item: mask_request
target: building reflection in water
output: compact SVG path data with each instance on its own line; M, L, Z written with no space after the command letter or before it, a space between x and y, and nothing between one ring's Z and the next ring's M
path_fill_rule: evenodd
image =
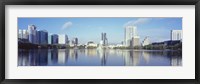
M127 51L124 55L125 61L125 66L135 66L139 63L141 54L141 52L136 52L138 51L129 50L131 51Z
M58 60L58 49L52 49L51 52L51 63L53 64L57 64Z
M18 57L19 61L18 59L18 65L21 66L47 66L48 62L48 50L44 49L46 50L40 50L42 49L36 50L32 49L34 50L19 50L19 54L18 52L19 56Z
M35 61L37 65L44 66L46 66L48 63L48 50L46 49L41 49L43 50L38 50L38 56L40 57L36 58L39 60L39 64L37 64L37 61ZM36 49L35 51L37 52Z
M25 50L19 49L18 58L18 66L67 66L73 63L75 63L72 65L81 66L90 66L112 66L112 64L116 65L116 63L120 66L155 66L153 65L162 66L182 66L182 52L172 51L150 51L140 50L142 51L136 50L121 50L115 49L117 50L105 49L43 49L33 50L35 49L29 50ZM87 61L92 61L88 64L80 64L83 63L87 63ZM96 63L98 64L93 64L91 63Z
M97 50L95 49L86 49L86 51L85 55L88 56L97 56Z
M142 50L142 55L146 64L148 64L150 59L150 53L143 51Z
M65 50L63 49L59 49L58 52L59 52L58 55L58 64L65 64Z
M68 56L73 59L76 60L78 59L78 52L77 51L79 50L75 49L69 49L71 50L67 49L69 51L65 51Z
M182 52L169 52L168 56L169 55L171 55L170 59L171 63L170 61L171 65L172 66L182 66L182 56ZM179 56L180 54L181 56Z
M19 50L18 57L18 65L21 66L29 66L29 51L27 50Z
M106 64L107 56L106 49L99 49L98 48L97 53L101 61L101 66L105 66Z

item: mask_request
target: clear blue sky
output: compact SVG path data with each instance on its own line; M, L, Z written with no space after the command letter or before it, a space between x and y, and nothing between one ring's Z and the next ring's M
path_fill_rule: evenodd
M124 39L124 27L128 25L133 25L137 27L137 30L140 37L140 41L144 41L142 40L147 36L151 37L150 38L151 42L158 42L171 39L170 38L170 30L182 30L182 18L18 18L18 28L21 29L27 29L27 28L29 24L33 24L37 26L37 30L46 30L51 34L67 34L70 40L71 39L75 37L79 38L79 43L85 43L89 41L93 41L97 43L99 43L101 38L101 33L103 32L107 33L107 36L109 43L119 43L123 41Z

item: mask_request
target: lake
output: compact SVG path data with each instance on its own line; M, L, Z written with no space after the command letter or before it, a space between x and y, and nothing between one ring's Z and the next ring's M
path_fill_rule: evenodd
M164 50L166 51L160 50L144 50L124 49L33 49L27 50L23 49L19 49L18 52L18 66L182 66L182 52L180 51Z

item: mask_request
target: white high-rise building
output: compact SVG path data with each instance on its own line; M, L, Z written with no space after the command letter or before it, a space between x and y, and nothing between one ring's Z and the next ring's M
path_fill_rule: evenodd
M51 44L52 42L52 40L51 35L48 35L48 44Z
M139 38L137 31L137 27L135 26L126 26L125 29L125 45L128 46L132 46L133 45L134 46L139 45L139 40L140 36ZM133 44L132 45L132 43L133 43Z
M28 39L28 31L24 29L24 30L19 29L18 34L18 38L24 39Z
M22 38L27 39L28 39L28 31L27 30L23 30L22 34Z
M58 36L58 44L67 44L68 40L68 39L67 35L63 34L59 35Z
M18 31L18 38L22 38L23 36L23 32L20 28Z
M28 38L30 43L34 43L34 44L38 43L37 34L36 26L34 25L28 25L28 32L29 36L28 34L29 38Z
M140 40L139 36L134 36L132 39L131 43L132 42L131 46L132 45L131 47L138 46L140 46L140 43L139 38Z
M182 30L171 30L171 40L182 40Z
M142 46L145 46L150 44L150 41L148 36L146 37L145 38L142 43Z

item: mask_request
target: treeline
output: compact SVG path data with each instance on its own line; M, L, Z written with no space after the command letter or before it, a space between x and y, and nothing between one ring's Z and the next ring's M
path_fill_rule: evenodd
M166 49L173 50L182 50L182 43L179 43L172 45L158 44L154 45L155 44L150 44L145 46L141 46L129 47L121 46L123 47L114 47L114 49L139 49L152 50L168 50Z
M18 46L18 48L23 49L40 49L38 48L43 49L55 49L53 48L58 49L62 49L69 48L73 48L75 47L71 47L68 45L63 45L57 44L59 45L47 44L42 44L38 45L40 44L25 43L19 43Z
M182 50L182 43L176 43L178 44L170 45L161 44L159 45L152 45L152 44L144 46L145 47L141 47L144 49L151 50L167 50L165 49L174 50Z
M76 46L72 46L59 44L53 45L55 44L39 44L25 43L18 43L18 48L21 49L75 49L73 48L83 49L87 48L88 49L94 49L98 47L94 47L90 46L86 47L85 45Z
M63 45L59 44L55 45L51 44L45 44L41 45L43 44L37 45L39 44L25 43L18 43L18 48L21 49L40 49L38 48L43 49L67 49L65 48L72 49L76 48L81 49L86 49L84 48L90 49L94 49L98 47L87 46L86 48L86 45L82 45L74 47L75 46ZM112 49L138 49L153 50L168 50L166 49L173 50L182 50L182 43L177 43L172 45L160 44L152 44L144 46L127 47L123 46L119 47L115 47Z

